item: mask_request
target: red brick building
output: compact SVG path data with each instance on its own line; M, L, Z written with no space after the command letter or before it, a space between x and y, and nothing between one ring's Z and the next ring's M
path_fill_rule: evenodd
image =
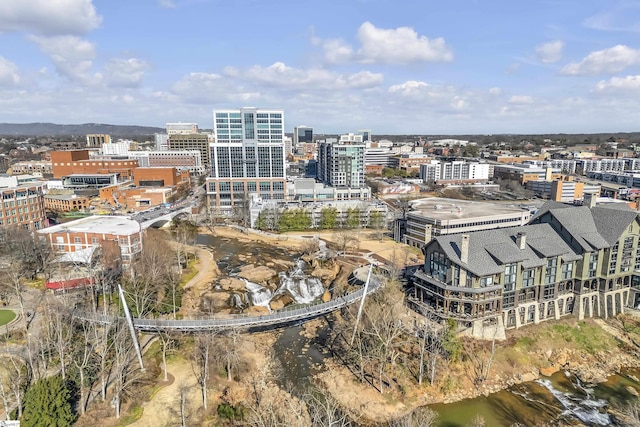
M72 150L68 151L55 151L51 152L51 158L53 177L58 178L74 174L99 174L118 173L121 180L130 179L133 175L133 169L138 168L138 160L122 159L107 160L101 159L90 159L88 150Z

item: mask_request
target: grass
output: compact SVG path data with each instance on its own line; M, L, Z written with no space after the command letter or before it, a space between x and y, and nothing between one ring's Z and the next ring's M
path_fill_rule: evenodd
M140 406L135 406L130 408L127 414L121 417L120 421L118 423L118 427L122 427L131 424L140 419L143 414L144 408Z
M7 324L13 320L16 316L15 312L11 310L0 310L0 326Z

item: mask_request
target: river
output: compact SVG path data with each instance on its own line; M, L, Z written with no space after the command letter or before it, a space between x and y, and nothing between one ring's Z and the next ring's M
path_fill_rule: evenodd
M448 404L439 404L430 406L439 414L437 426L442 427L464 427L477 416L483 417L487 426L510 426L517 423L527 426L542 425L546 423L553 425L573 425L604 426L611 425L612 421L606 411L610 404L614 407L626 404L633 396L626 388L630 386L640 391L640 383L630 377L638 378L639 371L630 369L609 377L607 382L595 385L591 388L583 386L577 378L565 371L561 371L548 378L544 378L528 383L520 384L490 395Z

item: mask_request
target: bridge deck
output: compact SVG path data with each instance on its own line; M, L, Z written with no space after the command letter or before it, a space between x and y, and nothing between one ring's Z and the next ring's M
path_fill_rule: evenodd
M358 301L363 297L364 288L333 300L302 307L281 310L275 313L260 316L238 315L231 315L223 317L211 317L196 319L172 320L134 318L133 323L136 330L148 332L167 331L200 331L237 328L235 329L244 329L284 325L294 322L309 320L345 307ZM82 313L76 313L75 316L85 320L103 323L112 323L117 317ZM381 281L371 279L368 293L377 291L381 286Z

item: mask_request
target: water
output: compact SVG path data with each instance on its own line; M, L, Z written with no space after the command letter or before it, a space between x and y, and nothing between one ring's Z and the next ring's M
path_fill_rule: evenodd
M307 304L311 303L324 294L325 290L321 280L307 275L308 266L302 259L297 259L291 271L278 271L279 285L275 291L261 285L245 280L247 293L244 297L234 295L232 299L233 305L238 308L244 307L246 303L256 306L270 308L270 301L274 298L281 295L289 295L296 304ZM212 249L219 269L223 276L236 276L242 266L250 264L265 265L271 261L279 259L288 261L294 259L294 255L286 250L258 242L247 242L211 235L199 234L196 243L208 246ZM326 250L326 242L320 241L321 252ZM276 270L283 267L274 262L270 267Z
M635 397L625 389L630 385L640 391L640 384L628 376L632 375L638 378L638 370L625 370L621 374L609 377L607 382L586 388L576 377L565 372L559 372L548 378L542 378L533 382L516 385L510 388L485 397L479 397L449 404L439 404L430 406L439 413L438 427L462 427L468 425L475 416L480 415L485 421L487 426L510 426L518 422L528 427L543 423L567 425L610 426L613 421L607 412L607 407L623 405Z

